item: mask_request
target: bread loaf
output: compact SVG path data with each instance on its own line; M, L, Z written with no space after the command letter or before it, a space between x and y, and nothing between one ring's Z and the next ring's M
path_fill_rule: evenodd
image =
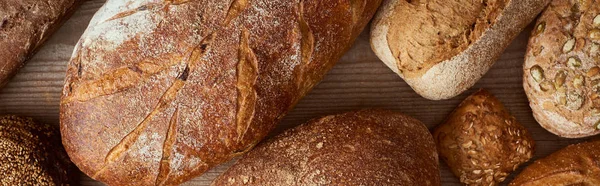
M565 0L555 0L544 12L539 19L530 38L524 66L524 87L529 99L536 120L547 130L562 137L574 138L590 136L600 133L600 8L600 1L594 0L569 1Z
M0 3L0 87L4 86L12 76L16 73L19 68L23 66L25 61L32 56L35 52L44 42L72 13L77 6L83 0L49 0L45 1L35 0L2 0Z
M212 185L275 185L279 186L290 185L427 185L440 185L440 175L438 167L438 158L433 139L426 126L416 119L394 112L378 110L365 110L317 118L264 142L244 156L214 181Z
M20 118L16 116L0 116L0 185L45 185L43 186L57 185L55 186L74 184L68 174L72 167L68 158L64 150L60 144L60 137L57 129L45 124L36 124L31 119Z
M519 165L528 161L533 156L534 141L527 130L505 109L501 102L488 92L484 90L480 90L463 101L450 116L448 116L447 120L435 129L433 134L436 141L440 156L448 165L454 174L459 177L461 182L468 185L484 185L488 186L501 184L511 172L517 169Z
M536 161L523 170L510 184L510 186L538 186L542 185L555 186L580 185L589 186L600 185L600 141L595 141L571 145L542 159Z
M489 69L509 44L543 9L550 0L487 0L483 1L463 0L448 1L440 0L386 0L382 5L373 22L371 32L371 45L378 57L389 67L403 78L417 93L426 98L436 100L452 98L474 85Z
M64 145L74 163L85 173L95 179L111 185L175 185L202 174L210 168L246 152L261 140L275 125L323 76L351 45L379 6L381 0L308 0L302 1L264 0L201 0L197 1L109 0L96 14L76 47L68 68L61 104L61 129Z

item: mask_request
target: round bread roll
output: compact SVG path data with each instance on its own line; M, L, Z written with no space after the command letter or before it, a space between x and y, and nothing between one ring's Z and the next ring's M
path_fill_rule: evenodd
M534 142L529 133L504 107L501 102L488 92L484 90L480 90L464 100L448 118L445 122L440 125L435 129L433 134L438 146L438 150L442 159L446 162L454 174L459 177L461 182L468 185L487 185L485 186L497 185L505 180L510 173L518 168L518 166L532 158Z
M35 123L30 119L26 119L13 116L2 116L0 119L0 185L69 185L71 180L67 174L70 167L70 162L61 144L58 131L48 125Z
M576 1L556 0L546 9L537 22L529 42L524 68L524 87L529 99L536 120L547 130L562 137L575 138L590 136L600 133L600 66L600 15L600 1L594 0L584 0Z
M377 110L364 110L337 115L328 116L310 121L262 143L243 157L213 182L213 185L361 185L440 185L440 177L438 159L433 139L427 128L419 121L410 117L394 112Z
M536 161L521 172L510 184L510 186L567 186L573 186L577 185L586 186L591 186L600 185L600 140L589 142L587 142L569 146L552 154L545 158Z

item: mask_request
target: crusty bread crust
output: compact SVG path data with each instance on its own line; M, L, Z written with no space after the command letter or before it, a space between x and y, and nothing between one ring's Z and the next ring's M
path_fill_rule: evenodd
M360 111L328 116L313 120L262 143L239 160L218 178L211 185L270 185L276 186L297 185L422 185L440 185L440 178L438 162L438 157L433 139L426 126L416 119L394 112L378 110L364 110Z
M504 107L501 102L488 92L484 90L480 90L467 98L450 114L445 122L436 127L433 134L441 157L448 165L454 174L459 177L461 182L467 185L497 185L503 182L511 172L515 171L519 166L532 158L535 144L533 139L529 133Z
M320 80L350 46L379 6L381 0L315 0L297 1L265 0L178 0L170 1L148 0L109 0L96 14L76 47L68 68L61 104L61 129L64 145L71 158L82 171L93 178L111 185L175 185L202 174L210 168L245 152L257 144L294 105Z
M523 170L509 185L512 186L535 186L546 185L550 186L575 185L600 185L600 140L596 140L594 141L571 145L552 154L542 159L536 161Z
M569 138L577 138L600 134L600 130L596 127L600 121L600 100L598 96L600 92L600 76L592 71L600 65L600 39L591 38L591 32L600 29L600 25L594 25L593 21L600 13L600 1L594 0L574 1L556 0L551 3L538 20L528 44L524 68L523 85L529 99L534 117L542 127L559 136ZM532 73L539 73L538 75L534 78ZM575 84L576 79L583 81Z
M84 1L80 0L54 0L50 1L30 0L1 0L0 6L0 88L5 85L12 76L16 73L44 42L62 23L68 19L78 5Z
M410 20L416 14L399 11L397 7L406 6L406 0L386 0L374 20L371 29L371 45L378 57L389 67L398 74L419 94L427 99L438 100L451 98L463 92L475 84L489 69L510 43L535 17L548 4L549 0L509 0L503 9L494 20L488 20L493 23L486 27L474 27L473 33L481 33L479 38L471 38L472 42L464 50L457 54L439 61L433 61L428 63L435 63L418 69L414 73L404 72L400 65L401 61L394 54L395 48L390 48L389 41L397 38L390 38L390 33L402 26L393 23L399 16L403 19ZM432 0L424 0L420 1L412 1L413 5L421 3L423 7ZM486 12L481 12L487 18ZM423 64L428 61L418 61ZM409 37L411 33L404 33ZM405 51L398 51L399 55ZM436 34L430 37L438 37Z

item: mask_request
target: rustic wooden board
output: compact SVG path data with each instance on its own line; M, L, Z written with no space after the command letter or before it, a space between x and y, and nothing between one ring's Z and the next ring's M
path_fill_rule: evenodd
M438 124L467 96L480 88L486 88L497 96L520 122L528 128L536 141L535 159L545 156L569 144L580 142L582 139L577 140L560 138L546 131L537 124L533 117L522 87L522 66L526 43L531 28L524 31L510 46L491 70L472 88L465 93L451 100L439 101L431 101L420 97L403 81L383 64L374 54L370 48L366 31L361 35L354 46L327 75L324 80L289 113L280 125L272 134L276 134L286 129L300 124L315 117L364 108L382 108L400 111L421 120L431 129ZM73 48L96 10L103 4L105 0L88 0L74 15L42 48L4 89L0 90L0 114L14 114L31 117L39 121L59 125L59 107L60 93L63 85L64 73ZM184 185L209 185L212 179L225 170L232 162L228 162L189 182ZM444 185L458 185L458 179L453 176L443 162L441 173ZM80 184L85 185L103 185L82 174Z

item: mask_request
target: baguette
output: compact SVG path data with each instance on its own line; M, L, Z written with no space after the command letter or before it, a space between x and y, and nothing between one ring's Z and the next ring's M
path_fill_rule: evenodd
M87 175L110 185L176 185L202 174L212 167L244 153L257 144L276 124L328 71L350 46L379 6L381 0L317 0L295 1L269 0L204 0L200 1L108 0L94 17L76 47L68 68L61 104L61 129L64 145L74 163Z
M600 134L600 5L600 1L594 0L569 1L564 0L554 0L538 20L535 28L530 38L525 59L523 85L526 92L535 118L542 127L559 136L569 138L578 138Z
M593 186L594 185L600 185L600 141L595 141L582 143L569 146L554 153L542 159L536 161L523 170L510 184L510 186L532 186L547 185L556 186L579 185Z
M0 3L0 88L4 86L10 79L40 47L59 26L68 19L82 0L50 0L46 1L34 0L2 0Z
M385 0L371 25L371 45L377 56L389 67L401 77L419 94L427 99L438 100L451 98L463 92L475 84L489 69L500 56L513 39L540 13L550 0L488 0L484 1L462 0L455 1L433 0Z
M262 143L239 160L231 167L214 181L212 185L271 185L275 186L294 185L420 185L440 185L440 177L438 159L433 139L426 126L416 119L394 112L378 110L365 110L328 116L312 120L307 123L286 132Z

